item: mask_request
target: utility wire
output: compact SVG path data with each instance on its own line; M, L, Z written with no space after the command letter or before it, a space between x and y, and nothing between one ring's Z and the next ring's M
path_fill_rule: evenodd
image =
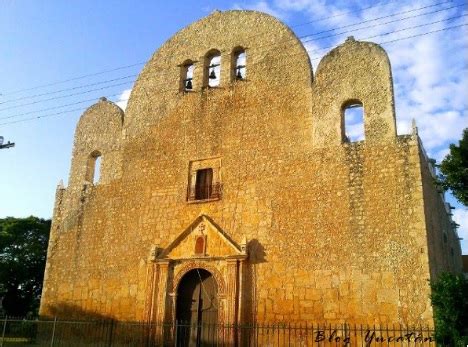
M453 17L446 19L422 24L396 30L391 31L384 33L378 34L361 39L361 41L367 40L378 37L382 36L386 36L397 33L422 27L430 25L435 24L441 23L446 21L460 18L468 16L468 13L462 15ZM316 50L308 51L310 53L320 52L321 51L336 47L336 46L332 45L327 47L321 48ZM348 32L343 32L338 34L342 34L349 33L349 30ZM415 36L411 36L408 38L420 36L419 34ZM382 42L384 43L380 43L380 44L389 43L387 42ZM438 31L433 31L430 33L434 33ZM319 58L315 58L314 60L318 59ZM466 25L468 24L463 24Z
M335 18L343 16L348 14L361 13L364 11L374 8L387 6L395 2L393 1L389 1L386 3L382 3L362 8L358 10L352 10L339 13L331 16L323 17L310 21L290 26L291 28L295 28L307 25L314 23L332 19L333 18ZM449 0L447 1L438 3L439 5L451 2L453 2L453 0Z
M451 9L458 7L464 6L464 4L459 4L461 5L456 5L451 7L423 13L424 14L418 14L414 16L406 17L401 19L397 19L391 22L405 21L414 18L432 14ZM313 39L318 41L321 40L332 37L337 36L336 34L333 34ZM308 37L326 32L329 30L325 31L322 31L299 37L299 38L303 38ZM275 46L288 41L296 40L296 38L291 38L278 42ZM278 47L277 47L261 52L264 54L271 51L278 51ZM335 30L349 27L351 25L344 25L346 26L338 27L331 30ZM406 13L415 11L423 8L427 8L427 6L420 8L409 11L401 12ZM251 49L256 49L262 47L266 47L267 45L262 46L258 46ZM397 13L384 17L394 16L402 13ZM363 27L355 30L360 30L367 29L367 27ZM312 40L303 40L302 43L305 43ZM350 30L346 32L354 32L354 30ZM372 26L369 26L369 28L377 26L376 25ZM363 39L361 40L365 40L368 38ZM411 29L411 27L407 29Z
M78 80L86 78L104 74L121 70L137 66L146 64L146 60L145 62L141 62L123 66L117 67L112 69L104 70L93 73L83 75L63 80L53 82L45 84L39 85L33 87L16 90L11 91L6 93L2 93L2 95L9 95L16 94L22 92L29 91L56 85Z
M0 102L0 105L7 103L19 101L38 97L56 94L66 91L75 90L87 87L99 85L111 82L113 82L130 78L133 78L138 76L138 74L132 74L134 75L130 75L103 81L77 86L65 89L48 92L44 93L27 96L24 96L19 98L6 100L7 101Z
M379 17L358 22L350 24L345 25L340 27L321 31L311 34L300 36L300 38L304 38L321 34L333 31L337 29L342 29L359 25L376 21L383 19L389 18L410 13L421 10L434 7L443 4L448 3L446 2L425 6L410 10L395 13ZM436 13L463 6L466 4L461 4L447 7L429 12L427 12L413 16L407 17L398 20L403 20L407 19ZM387 23L382 23L385 24Z
M350 33L383 25L389 24L435 13L462 6L461 4L447 8L441 9L434 11L398 19L382 23L378 23L373 25L341 32L313 39L315 41L317 41L341 35L346 33ZM79 89L87 87L125 79L138 76L139 75L135 74L95 83L83 85L51 92L22 97L20 98L7 100L3 102L0 102L0 104L43 96L55 94L65 91ZM21 104L1 109L0 111L21 107L62 98L84 94L90 92L119 86L114 84L99 89L95 89L81 93L70 94L66 96L61 96L56 98L52 98L24 104ZM447 18L446 19L430 23L426 23L412 28L438 23L443 21L447 21L465 16L467 15L465 13L464 15ZM302 41L303 44L312 40L310 37L317 34L332 31L328 30L302 36L303 38L308 37L310 38ZM375 20L370 20L359 23L340 27L332 29L332 30L336 30ZM380 17L380 19L390 17L397 14L393 14L388 16ZM270 44L267 46L273 46L280 43ZM407 13L415 10L400 12L402 13ZM427 6L418 9L427 8ZM257 49L262 46L254 48Z
M134 64L128 65L84 75L76 77L28 88L17 90L11 92L3 93L3 95L10 95L22 92L29 91L60 84L85 78L99 75L145 64L147 62L140 62ZM301 38L317 35L328 32L373 21L398 15L408 13L453 2L453 0L449 0L434 4L396 13L381 17L355 23L323 31L313 33L298 37ZM387 2L389 3L370 6L360 10L344 12L330 17L325 17L315 20L291 26L292 27L297 27L306 25L317 22L351 13L362 13L362 11L372 8L389 5L391 1ZM462 6L464 4L442 9L438 11L422 14L425 15L450 9ZM19 98L17 99L7 100L0 103L1 104L8 102L23 99ZM263 33L250 36L247 38L263 35ZM67 90L73 89L72 87ZM47 96L47 93L43 94ZM260 46L259 48L264 46Z
M20 107L27 106L40 103L43 102L55 100L69 97L79 95L81 95L110 88L125 85L130 83L134 83L133 79L132 81L129 81L111 85L110 86L106 86L99 88L88 90L82 92L69 94L50 98L27 103L18 105L11 106L1 109L0 110L1 111L18 108Z
M353 29L336 33L322 37L312 39L302 40L303 43L309 42L313 40L321 40L325 38L328 38L341 35L344 34L362 30L367 29L373 28L378 26L390 24L404 20L418 17L421 15L415 15L417 16L413 16L407 17L403 19L398 19L390 21L383 23L379 23L372 25L360 28ZM432 22L410 27L410 29L412 29L433 24L435 24L460 18L464 17L468 15L468 13L464 14L447 18ZM402 30L398 30L391 32L397 32ZM439 11L434 11L437 12Z
M468 26L468 22L463 24L457 25L440 29L427 32L399 38L392 40L377 43L381 45L388 44L405 40L417 37L420 37L449 30L458 28ZM78 108L76 109L68 110L50 114L28 118L12 121L0 123L0 125L7 125L30 121L38 119L51 117L69 113L79 111L83 111L88 108ZM177 95L177 91L173 89L169 90L163 90L158 92L159 94L167 92L171 92ZM118 101L127 101L130 99L122 99ZM314 60L321 59L319 57L311 59ZM394 32L390 32L383 35L387 35ZM378 34L374 36L379 36ZM328 48L323 49L329 49Z
M95 102L97 98L89 98L91 99L87 99L76 102L71 103L52 107L46 108L39 110L34 110L18 114L16 114L4 117L0 117L0 120L5 119L9 119L23 116L35 113L39 113L41 112L53 110L65 107L72 106L84 103L91 102ZM106 97L108 98L120 95L123 93L117 93L115 94L107 95Z

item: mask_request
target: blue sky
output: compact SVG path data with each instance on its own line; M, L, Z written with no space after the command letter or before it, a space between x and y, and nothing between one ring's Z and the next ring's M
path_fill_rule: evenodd
M459 141L463 128L468 127L468 31L467 4L465 0L365 1L281 0L168 2L152 1L42 1L2 0L0 5L0 136L17 144L14 148L0 150L0 217L34 215L50 219L52 213L56 185L62 178L67 185L74 129L80 114L99 97L105 96L125 107L135 77L155 50L178 30L217 9L255 9L275 15L291 27L302 40L311 57L314 70L323 55L350 35L382 44L389 54L393 70L398 132L408 134L412 118L416 120L422 140L429 156L440 161L448 151L448 144ZM468 253L468 211L448 196L448 201L455 205L454 218L461 226L459 230L464 253ZM39 119L27 120L39 116L47 116Z

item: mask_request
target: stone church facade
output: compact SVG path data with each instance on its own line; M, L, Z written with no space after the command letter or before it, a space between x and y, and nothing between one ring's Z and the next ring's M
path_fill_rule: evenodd
M41 315L68 318L102 317L120 320L153 322L200 319L220 323L277 322L390 323L433 325L429 281L442 271L461 270L461 249L449 216L450 209L434 185L432 169L414 127L412 135L397 136L390 62L383 48L373 43L356 41L351 38L328 53L313 72L307 51L290 29L272 16L252 11L216 12L184 28L162 45L144 67L135 84L125 112L104 98L83 113L77 125L68 187L58 186L41 305ZM344 113L349 106L363 105L365 140L350 143L345 134Z

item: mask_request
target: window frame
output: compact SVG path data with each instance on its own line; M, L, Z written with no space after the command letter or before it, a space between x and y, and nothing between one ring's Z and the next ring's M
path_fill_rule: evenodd
M187 186L186 203L196 203L216 201L222 199L221 167L221 157L214 157L212 158L208 158L197 160L189 161ZM197 194L197 182L200 186L200 175L196 173L204 170L211 170L211 178L210 187L207 189L208 193L201 195ZM199 176L197 181L197 176Z

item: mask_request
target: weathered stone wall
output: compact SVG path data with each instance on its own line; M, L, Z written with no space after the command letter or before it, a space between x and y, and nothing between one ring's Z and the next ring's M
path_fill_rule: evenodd
M432 227L427 227L429 211L439 208L438 197L426 176L417 136L396 136L390 66L385 52L375 44L350 40L329 53L321 62L314 82L307 52L289 29L271 16L251 11L230 11L223 13L217 12L185 28L164 44L146 65L136 83L122 124L122 113L107 102L101 101L84 114L77 128L69 187L58 190L41 310L42 315L102 316L125 320L143 320L147 318L152 263L147 257L154 246L166 248L201 215L209 216L234 242L248 239L249 259L241 278L243 290L240 315L243 320L387 323L432 323L428 283L433 267L452 268L457 264L438 265L443 252L436 256L430 235L439 233L446 217L443 212L434 213ZM187 202L191 163L207 159L218 163L215 181L222 183L222 198L206 202ZM366 140L354 143L343 142L343 123L342 104L349 100L360 100L364 105ZM204 55L212 49L221 50L221 83L219 88L202 88ZM231 81L232 50L240 46L247 51L247 80ZM95 150L102 154L102 181L95 186L86 181L88 157ZM180 65L189 59L195 62L194 91L180 92ZM208 254L223 254L228 251L223 243L207 243ZM175 255L190 257L189 248L182 243ZM220 265L220 276L227 276L227 270Z
M430 271L431 279L435 279L440 272L447 271L451 271L462 272L462 264L461 247L454 223L450 217L451 213L450 205L444 201L442 190L435 185L436 179L432 165L428 160L424 150L421 144L420 158L421 156L421 170L424 205L424 211L430 266Z

